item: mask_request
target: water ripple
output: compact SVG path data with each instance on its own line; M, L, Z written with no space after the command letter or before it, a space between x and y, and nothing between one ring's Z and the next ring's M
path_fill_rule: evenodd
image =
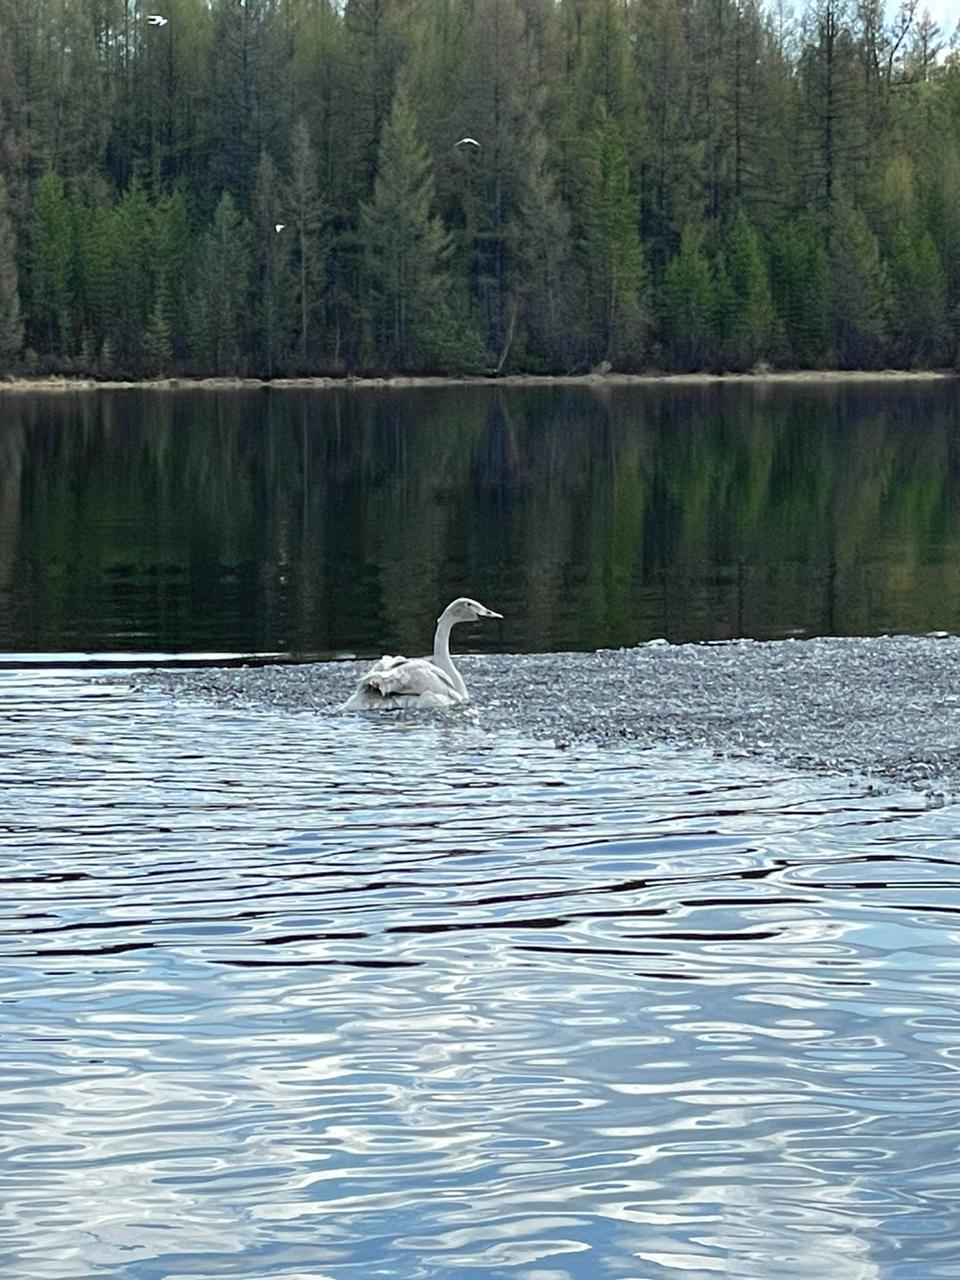
M317 715L210 708L71 674L1 673L0 996L6 1122L0 1130L0 1258L3 1277L260 1278L509 1276L524 1280L673 1280L676 1275L894 1280L960 1276L957 1224L960 1037L960 853L954 813L843 780L808 780L764 765L668 751L569 750L486 734L481 724L383 725Z

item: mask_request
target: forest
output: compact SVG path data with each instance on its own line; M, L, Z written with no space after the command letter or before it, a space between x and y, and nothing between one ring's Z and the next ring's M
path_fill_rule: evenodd
M794 10L777 0L154 0L0 0L0 375L82 374L95 377L475 374L956 366L960 333L960 49L914 0L812 0Z

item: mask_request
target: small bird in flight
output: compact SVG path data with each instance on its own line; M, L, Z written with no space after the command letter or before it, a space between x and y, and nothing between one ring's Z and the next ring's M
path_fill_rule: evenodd
M160 27L167 25L168 19L164 16L157 14L150 14L146 16L146 20L149 25Z
M278 223L275 226L275 232L280 233L284 229L286 224Z
M454 145L458 147L466 145L479 148L480 146L479 142L470 136L465 136L456 142Z

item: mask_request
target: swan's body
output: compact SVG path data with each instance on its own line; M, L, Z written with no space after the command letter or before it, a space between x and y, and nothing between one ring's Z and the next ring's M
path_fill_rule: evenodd
M499 618L503 616L468 598L458 598L447 607L437 621L432 658L411 659L401 656L383 656L359 681L356 690L343 705L344 710L393 710L405 707L434 708L450 707L467 702L469 698L462 678L451 658L449 644L451 628L458 623L484 618Z

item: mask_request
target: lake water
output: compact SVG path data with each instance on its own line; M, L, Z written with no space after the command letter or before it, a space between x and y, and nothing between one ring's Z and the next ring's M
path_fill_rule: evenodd
M370 1280L678 1280L956 1280L960 1275L960 854L956 805L930 810L922 796L693 751L557 747L471 718L395 721L214 702L72 670L16 669L0 670L0 1275L5 1280ZM439 598L468 588L508 614L502 633L470 635L469 647L544 648L692 635L955 626L954 398L930 390L776 397L669 395L440 392L357 396L111 396L0 401L1 648L9 653L200 648L329 652L421 644Z
M663 636L670 640L960 630L960 402L955 383L915 385L491 390L483 387L333 392L145 392L3 397L0 415L0 651L225 650L323 655L423 647L438 609L456 594L471 593L506 615L503 628L472 636L470 644L504 651L594 649Z

